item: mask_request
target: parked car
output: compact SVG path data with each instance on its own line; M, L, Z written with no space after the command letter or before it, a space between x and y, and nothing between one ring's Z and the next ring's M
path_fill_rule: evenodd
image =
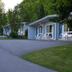
M62 36L64 37L62 38L68 39L68 38L72 39L72 31L67 31L69 32L65 32Z

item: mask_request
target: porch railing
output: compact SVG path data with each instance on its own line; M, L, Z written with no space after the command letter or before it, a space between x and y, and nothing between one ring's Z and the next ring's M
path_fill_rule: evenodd
M36 39L44 39L45 40L52 39L52 33L51 32L49 33L44 33L46 34L41 33L36 36Z

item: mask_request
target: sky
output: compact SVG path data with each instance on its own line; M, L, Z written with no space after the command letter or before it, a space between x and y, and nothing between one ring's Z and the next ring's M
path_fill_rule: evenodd
M8 9L14 9L15 6L23 1L24 0L2 0L2 2L4 2L5 11L8 11Z

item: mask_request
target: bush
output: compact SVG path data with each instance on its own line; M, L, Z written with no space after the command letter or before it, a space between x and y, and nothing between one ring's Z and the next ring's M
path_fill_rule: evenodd
M10 37L13 38L18 38L18 34L15 32L11 32Z

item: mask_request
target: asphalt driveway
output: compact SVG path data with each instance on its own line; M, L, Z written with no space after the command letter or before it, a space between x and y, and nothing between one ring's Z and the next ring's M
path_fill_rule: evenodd
M40 66L29 62L21 59L17 56L19 56L23 54L24 54L37 50L44 48L48 48L49 47L61 45L65 44L72 43L71 41L40 41L26 40L0 40L0 72L57 72Z

